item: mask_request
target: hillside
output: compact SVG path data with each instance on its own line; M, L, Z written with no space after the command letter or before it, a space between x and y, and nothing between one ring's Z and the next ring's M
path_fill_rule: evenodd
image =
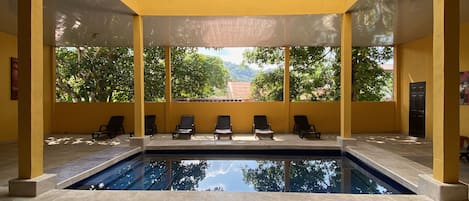
M235 81L250 82L255 76L259 72L247 66L243 66L239 65L229 62L224 62L225 67L226 67L230 74L230 79L231 81Z

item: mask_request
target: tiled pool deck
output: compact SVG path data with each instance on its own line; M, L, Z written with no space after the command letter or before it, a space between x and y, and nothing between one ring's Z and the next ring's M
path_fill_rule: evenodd
M8 180L17 176L17 144L1 144L0 149L0 195L0 200L134 200L238 200L267 200L271 201L280 200L380 200L431 200L425 196L415 195L361 195L339 194L276 193L244 193L222 192L176 192L154 191L89 191L67 190L53 190L34 198L18 198L8 197ZM358 142L356 147L348 147L347 151L363 160L412 190L417 188L418 174L431 174L432 156L432 141L421 139L414 139L401 135L379 134L373 135L367 134L365 135L354 135ZM58 178L58 187L64 187L79 179L76 175L86 176L93 173L90 168L97 170L105 168L99 165L104 162L112 163L130 154L138 152L140 148L132 148L128 146L129 141L128 136L122 135L112 141L91 142L88 135L67 135L49 139L44 147L44 164L46 173L56 173ZM152 150L167 149L282 149L290 148L297 149L338 149L339 145L336 141L336 135L324 135L322 140L301 140L296 135L284 134L275 135L274 140L255 140L252 135L235 135L231 141L227 140L214 141L211 134L198 134L191 140L171 140L171 134L158 134L152 138L147 148ZM469 162L461 160L460 180L466 184L469 180Z

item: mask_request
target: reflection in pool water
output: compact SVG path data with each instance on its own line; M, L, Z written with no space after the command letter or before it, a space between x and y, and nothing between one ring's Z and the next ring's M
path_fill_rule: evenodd
M91 177L68 187L74 189L107 190L168 190L177 191L181 190L202 191L254 192L258 191L281 192L339 193L372 194L389 194L412 193L404 189L401 193L402 187L394 187L382 181L353 162L346 157L327 157L301 158L289 156L282 158L275 157L260 160L236 159L242 156L230 160L217 158L213 159L197 160L190 156L186 157L177 156L177 158L150 154L143 154L132 157L113 166Z

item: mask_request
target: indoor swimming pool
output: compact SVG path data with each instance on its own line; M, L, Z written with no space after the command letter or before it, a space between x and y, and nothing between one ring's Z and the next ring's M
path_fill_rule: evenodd
M97 190L157 190L180 191L216 191L239 192L290 192L323 193L381 194L413 194L409 190L348 154L343 155L338 151L311 152L282 150L268 152L226 151L200 150L198 151L176 151L177 153L170 151L154 151L132 156L90 177L68 187L68 189Z

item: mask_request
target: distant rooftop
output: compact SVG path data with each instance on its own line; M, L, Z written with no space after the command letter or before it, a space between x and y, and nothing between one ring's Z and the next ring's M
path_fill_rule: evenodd
M228 94L229 98L236 98L247 99L251 99L251 83L249 82L228 82Z

